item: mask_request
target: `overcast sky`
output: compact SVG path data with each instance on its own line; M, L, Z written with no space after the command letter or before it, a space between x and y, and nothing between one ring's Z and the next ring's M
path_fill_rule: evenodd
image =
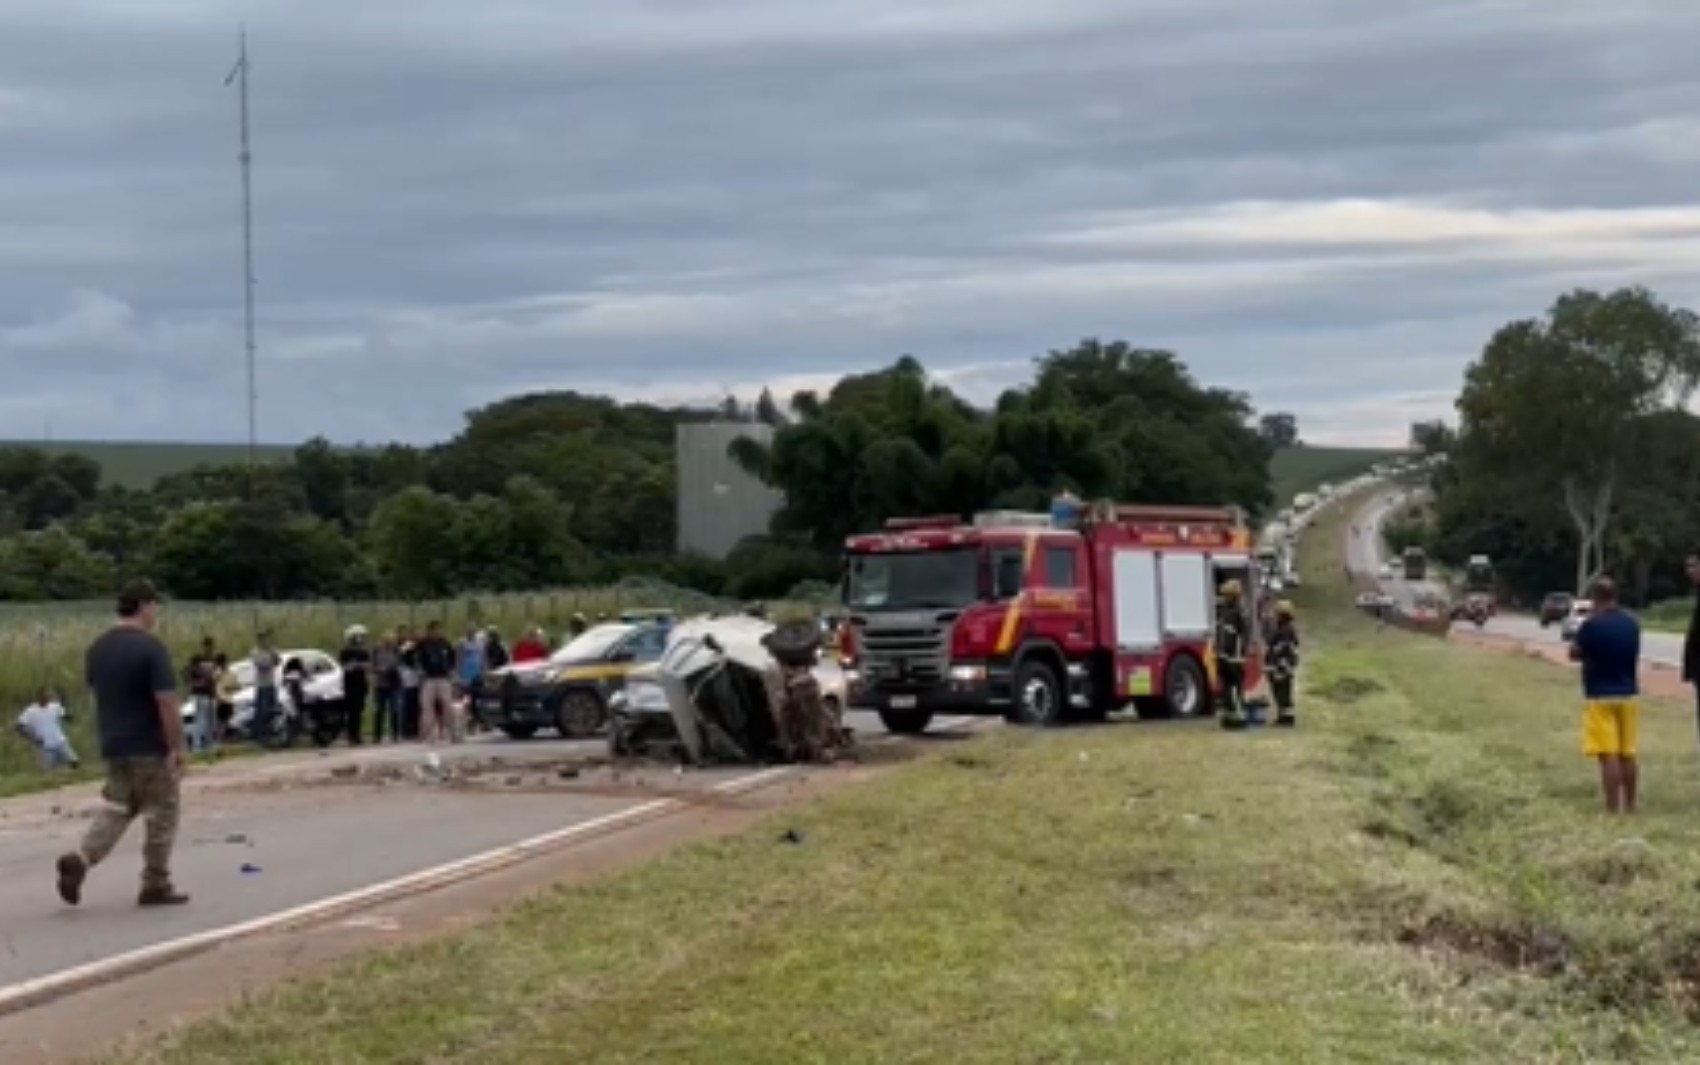
M1690 0L1046 0L339 0L6 0L0 62L0 436L233 441L244 437L237 93L220 85L235 56L237 17L247 17L251 41L262 439L436 440L454 433L467 409L520 390L571 388L675 402L819 385L908 353L977 402L1026 377L1032 356L1091 335L1174 349L1204 382L1248 391L1262 410L1293 410L1314 442L1401 443L1411 419L1449 414L1463 367L1499 323L1542 310L1564 288L1645 282L1672 301L1700 306L1700 4Z

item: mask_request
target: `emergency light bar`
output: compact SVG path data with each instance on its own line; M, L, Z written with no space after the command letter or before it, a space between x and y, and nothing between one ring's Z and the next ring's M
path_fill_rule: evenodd
M884 524L883 528L890 531L914 530L932 528L953 528L962 524L958 515L935 515L931 516L904 518L889 518Z

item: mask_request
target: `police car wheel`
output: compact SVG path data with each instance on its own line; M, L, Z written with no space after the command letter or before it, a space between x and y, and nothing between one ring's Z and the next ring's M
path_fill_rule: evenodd
M595 693L587 690L573 690L564 695L557 711L557 728L564 738L585 738L594 734L602 727L604 716L602 702Z

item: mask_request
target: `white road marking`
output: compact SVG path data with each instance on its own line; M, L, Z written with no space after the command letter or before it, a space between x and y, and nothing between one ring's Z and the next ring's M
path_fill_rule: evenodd
M681 799L658 799L462 859L242 922L188 935L0 988L0 1016L54 997L163 965L235 940L306 923L316 923L339 914L456 883L505 868L535 855L560 848L590 836L602 834L688 808L689 803ZM714 784L711 790L720 794L741 794L764 786L805 767L787 764ZM939 720L941 729L970 725L988 719L957 717Z

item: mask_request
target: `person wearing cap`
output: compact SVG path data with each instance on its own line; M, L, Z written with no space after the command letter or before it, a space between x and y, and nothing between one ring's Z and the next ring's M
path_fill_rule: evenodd
M1276 726L1293 727L1296 723L1293 694L1294 682L1299 662L1299 636L1296 628L1294 607L1290 602L1283 600L1276 603L1273 611L1274 623L1265 651L1264 661L1271 693L1277 711Z
M149 581L128 584L117 597L117 623L91 643L85 657L85 678L94 695L101 756L107 767L103 801L77 849L57 858L57 890L64 903L78 905L87 873L109 855L134 819L144 818L143 867L138 905L165 906L185 904L189 898L175 888L169 868L180 816L180 781L186 760L186 743L176 685L177 676L167 647L154 635L160 597Z
M1225 729L1243 729L1246 725L1244 688L1245 660L1248 648L1248 627L1243 606L1243 592L1239 580L1228 580L1219 588L1219 600L1213 647L1222 702L1221 727Z

